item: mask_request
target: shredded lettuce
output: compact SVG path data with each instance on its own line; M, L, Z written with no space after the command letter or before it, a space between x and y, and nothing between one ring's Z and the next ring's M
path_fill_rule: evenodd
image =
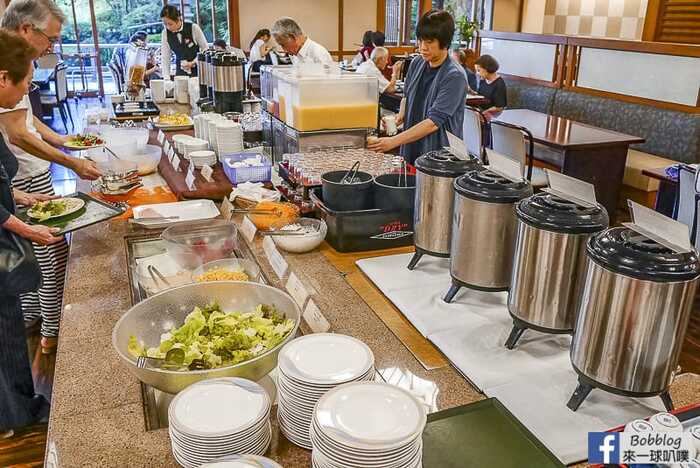
M129 340L128 351L135 357L143 355L164 360L168 351L172 349L181 349L185 352L183 366L188 366L195 360L203 360L205 368L214 368L236 364L253 358L280 344L295 326L294 321L279 314L274 307L261 304L252 311L244 313L238 312L224 312L215 302L202 307L196 307L187 316L182 326L162 335L158 346L146 348L132 335Z

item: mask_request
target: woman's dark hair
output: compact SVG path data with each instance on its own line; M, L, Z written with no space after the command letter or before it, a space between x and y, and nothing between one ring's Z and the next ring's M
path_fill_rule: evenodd
M373 44L373 31L369 30L364 32L362 40L362 45L365 47L371 47Z
M172 5L167 5L162 8L160 16L162 18L167 18L173 21L178 21L181 17L180 12L176 6Z
M21 37L13 33L0 29L0 69L7 72L11 81L15 84L17 84L26 78L29 71L30 65L34 57L35 52L32 46L25 40Z
M255 42L265 36L270 36L271 34L269 29L259 29L253 38L250 43L250 48L252 48Z
M455 30L455 24L453 18L447 11L435 9L432 9L423 15L419 21L416 30L416 36L418 40L438 40L441 49L445 49L449 48L453 38Z
M225 49L227 48L227 44L225 40L221 39L218 39L213 42L213 46L215 47L219 47L223 49Z
M499 68L499 64L496 59L489 55L482 55L476 60L475 65L479 65L480 67L485 69L489 73L495 73Z
M377 47L384 46L385 44L385 35L383 32L379 31L375 31L373 34L373 40L372 38L373 44Z
M142 31L138 31L132 35L129 40L130 43L133 43L137 41L146 41L148 36L146 32Z

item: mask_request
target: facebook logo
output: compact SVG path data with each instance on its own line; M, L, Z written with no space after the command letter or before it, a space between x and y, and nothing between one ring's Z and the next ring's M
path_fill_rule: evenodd
M595 464L616 464L620 462L620 433L594 432L588 432L588 462Z

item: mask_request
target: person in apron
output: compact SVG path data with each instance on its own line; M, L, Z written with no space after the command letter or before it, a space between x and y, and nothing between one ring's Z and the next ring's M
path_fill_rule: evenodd
M35 394L28 353L24 323L19 295L7 294L6 284L0 284L0 440L11 437L14 430L48 418L49 410L49 403L44 397ZM27 225L15 216L15 195L25 197L30 195L12 188L12 180L18 170L18 161L5 142L4 136L0 135L0 235L5 236L10 232L40 244L45 245L57 242L62 239L54 236L56 229L40 225ZM31 73L34 50L25 40L4 30L0 30L0 107L9 108L16 106L28 91L31 81Z
M207 40L201 28L195 23L184 21L179 10L174 5L166 5L161 12L161 16L164 26L164 33L162 37L161 51L163 76L169 79L171 71L171 54L175 53L176 76L197 76L197 56L198 52L206 50L208 46Z

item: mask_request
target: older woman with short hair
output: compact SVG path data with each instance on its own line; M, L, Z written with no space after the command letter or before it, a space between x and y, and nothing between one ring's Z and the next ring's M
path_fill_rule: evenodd
M18 274L11 271L2 271L0 285L0 439L10 437L15 429L28 425L48 417L49 405L45 398L35 394L27 348L25 330L18 292L10 289L17 281L9 282L9 277ZM57 229L39 225L27 225L14 215L15 207L12 185L12 180L18 169L18 161L5 142L4 138L0 133L0 254L6 258L15 252L12 241L14 235L45 245L58 242L62 239L54 236ZM32 62L34 51L25 40L4 30L0 30L0 108L14 108L28 92L32 77ZM22 283L40 285L39 267L36 263L36 274L30 278L23 278ZM31 252L31 247L26 243L25 247ZM21 196L27 195L20 192L15 192Z

